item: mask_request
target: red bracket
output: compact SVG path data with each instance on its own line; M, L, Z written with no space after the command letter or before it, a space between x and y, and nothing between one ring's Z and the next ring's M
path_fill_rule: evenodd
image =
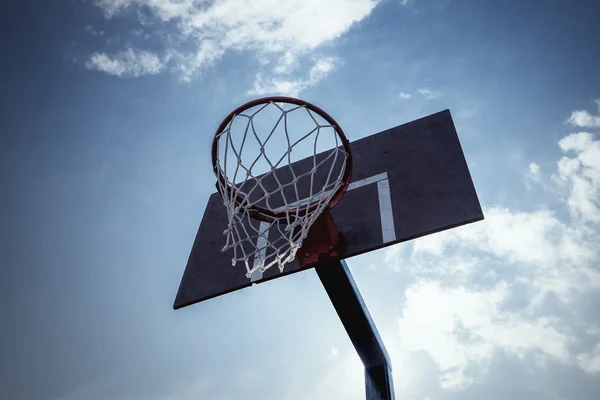
M339 234L329 210L326 210L318 217L311 227L308 235L303 241L303 246L297 251L297 257L300 263L303 267L323 261L338 256L337 249L339 242Z

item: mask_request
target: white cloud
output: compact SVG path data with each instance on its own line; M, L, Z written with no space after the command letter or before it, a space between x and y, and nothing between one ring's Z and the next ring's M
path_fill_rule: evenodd
M165 67L165 65L156 54L146 51L137 51L130 48L127 50L112 56L102 53L93 53L86 64L86 68L104 72L110 75L121 77L125 77L130 76L137 77L145 75L154 75L160 73Z
M175 69L179 71L181 80L185 82L190 82L193 78L198 70L211 65L221 58L225 51L216 43L210 40L204 40L199 45L195 50L196 51L186 53L174 50L169 50L168 58L173 60L175 65Z
M427 100L431 100L441 98L443 95L441 91L433 91L428 89L422 88L417 90L420 94L424 96Z
M136 8L144 8L155 18L163 22L172 22L175 31L170 33L168 54L176 69L182 72L184 80L188 80L228 51L252 51L260 57L273 57L280 60L274 73L287 73L293 69L294 61L300 55L309 53L313 50L340 37L354 25L368 16L378 2L373 0L334 0L325 2L318 0L291 0L283 2L275 0L260 0L249 2L240 2L236 0L226 0L210 3L186 0L96 0L96 4L103 9L107 17L114 17L129 9ZM273 87L285 87L287 91L307 87L292 81L281 80L271 83ZM195 50L185 50L177 43L182 43L186 46L192 45ZM210 43L209 56L207 56L206 42ZM183 56L176 55L183 52Z
M506 274L518 265L518 281L528 285L535 294L531 297L531 307L538 308L551 295L562 303L568 304L591 292L600 290L600 272L594 268L599 255L595 245L599 237L597 232L575 224L571 226L561 221L549 210L542 210L531 212L516 212L505 208L493 207L483 210L486 217L484 221L419 239L415 241L412 259L413 263L421 268L428 268L428 260L433 256L450 257L449 251L454 255L451 262L446 262L446 269L439 271L447 276L454 274L469 274L486 259L488 264L493 258ZM434 267L439 268L434 261Z
M106 16L110 18L116 14L121 10L129 7L135 3L135 0L95 0L95 3L104 10Z
M541 180L540 166L536 163L535 162L531 162L528 167L529 167L527 177L532 180L538 182Z
M484 379L493 360L500 353L522 359L532 355L542 364L551 359L567 364L576 363L570 347L574 339L571 328L564 320L548 317L542 310L548 299L557 300L568 308L600 289L600 274L595 268L598 258L596 247L598 234L564 224L549 211L517 212L497 207L485 209L485 221L416 240L408 259L388 261L412 266L420 281L409 286L399 323L399 338L405 351L425 351L440 368L439 382L443 388L461 389ZM583 368L592 368L596 359L589 355L580 355L576 364ZM527 299L520 307L509 306L515 297ZM587 323L578 316L578 325ZM483 282L473 286L473 280Z
M400 98L404 99L408 99L412 97L412 95L408 93L402 92L400 92L399 95Z
M273 72L277 74L288 74L292 72L297 66L297 60L293 53L288 51L282 55L278 61L277 65L274 67Z
M567 122L575 126L587 128L595 128L600 127L600 116L596 116L585 110L577 110L573 111ZM600 99L594 101L598 107L600 112Z
M582 353L577 356L577 363L582 369L591 374L600 374L600 342L591 353Z
M337 59L329 57L317 60L309 72L309 81L317 81L322 79L334 69L337 65Z
M262 74L258 73L255 78L252 88L248 90L247 95L268 95L266 94L274 95L284 95L296 97L305 86L304 81L300 80L294 81L295 80L290 80L274 78L266 81L263 79Z
M84 30L94 36L100 36L104 35L104 30L96 31L91 25L87 25Z
M600 141L592 134L585 131L568 135L559 142L560 149L569 155L561 158L558 163L558 169L555 180L566 193L566 201L573 216L584 221L600 223Z
M438 365L441 371L440 382L443 388L459 389L468 386L481 377L468 373L469 369L478 371L477 375L484 375L496 351L500 351L522 358L526 353L531 352L563 362L568 362L570 358L567 348L568 337L555 329L553 320L546 318L528 318L518 314L504 310L503 303L510 294L506 283L500 283L491 290L471 290L463 287L453 288L443 287L439 282L425 282L411 285L406 292L406 301L399 323L399 335L403 347L410 351L425 350Z
M586 132L580 132L571 134L565 137L559 141L559 146L563 152L573 151L580 152L585 151L585 149L593 143L593 134Z
M574 111L568 121L571 124L580 127L600 127L600 116L594 116L587 111L583 110Z
M264 78L262 73L257 74L252 87L247 94L252 95L256 95L279 94L283 95L296 96L303 90L316 84L327 76L338 64L337 58L329 57L325 57L316 61L310 69L307 77L295 77L291 76L283 77L279 74L273 75L266 79Z

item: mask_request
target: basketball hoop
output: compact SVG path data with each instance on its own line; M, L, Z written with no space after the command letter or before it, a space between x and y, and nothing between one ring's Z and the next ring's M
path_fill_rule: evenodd
M311 249L320 237L328 238L324 244L333 250L337 241L335 227L328 211L343 197L350 183L352 168L352 157L349 141L336 121L323 110L305 101L289 97L267 97L248 102L231 112L218 127L212 146L212 160L218 188L227 211L228 225L223 233L226 238L222 251L233 250L232 264L244 262L249 279L255 271L263 272L276 264L282 272L285 265L293 260L307 238L311 227L329 231L311 234ZM315 259L302 254L301 261ZM307 158L296 166L292 166L293 162Z

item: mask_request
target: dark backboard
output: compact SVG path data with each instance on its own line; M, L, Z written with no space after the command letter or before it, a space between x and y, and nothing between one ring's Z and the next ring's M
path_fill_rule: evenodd
M352 142L353 161L354 165L351 185L342 200L330 211L341 236L339 258L344 259L419 237L483 219L483 215L450 112L446 110L421 119ZM210 198L192 248L174 305L175 309L183 307L265 281L305 269L297 261L287 264L282 273L275 267L247 279L243 262L232 266L230 253L221 251L225 240L222 233L227 224L226 212L219 194L215 192Z

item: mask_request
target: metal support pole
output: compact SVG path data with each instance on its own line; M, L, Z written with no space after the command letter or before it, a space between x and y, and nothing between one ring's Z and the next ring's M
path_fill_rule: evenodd
M386 350L346 263L342 261L330 261L319 264L315 268L320 279L365 368L366 400L394 400L394 395L390 360Z
M365 376L366 398L368 400L378 400L382 399L389 400L394 400L394 392L391 368L389 364L384 365L380 365L369 367L365 367Z

